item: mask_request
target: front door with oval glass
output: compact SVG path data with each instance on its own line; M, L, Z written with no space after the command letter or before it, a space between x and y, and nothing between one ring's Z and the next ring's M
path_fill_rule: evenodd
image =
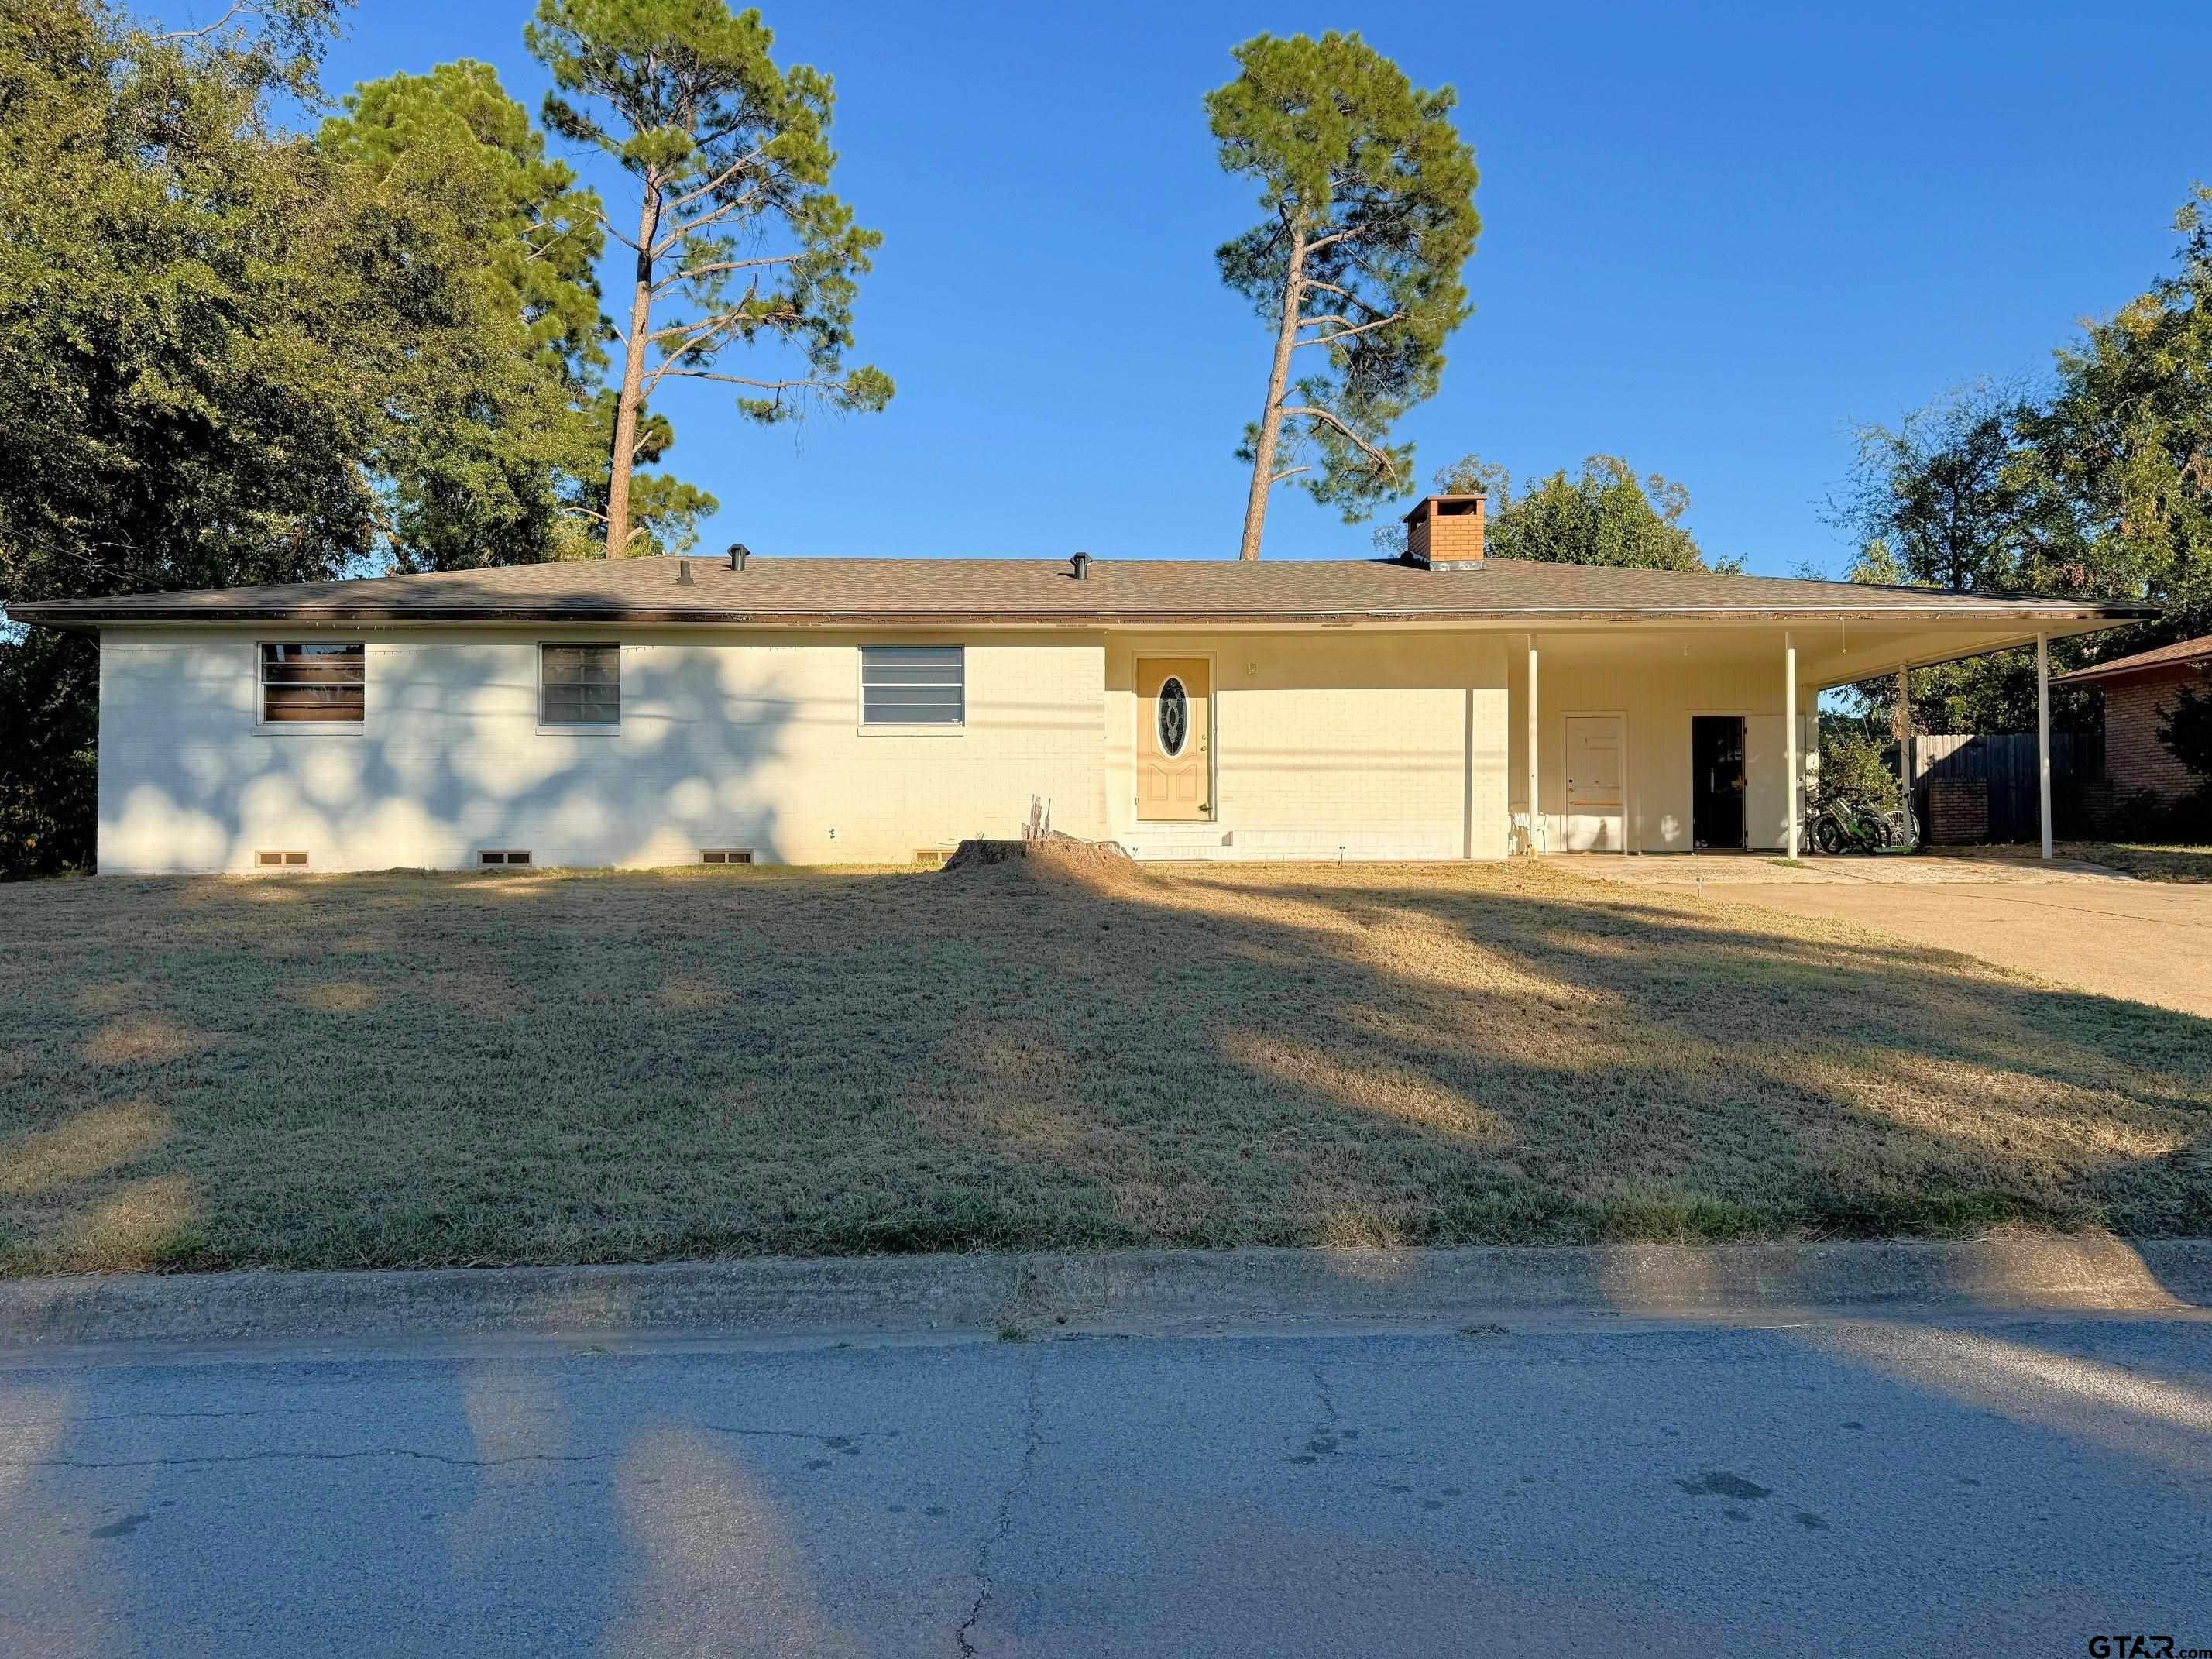
M1139 659L1136 665L1138 702L1137 763L1137 817L1153 821L1204 821L1212 816L1210 738L1210 665L1205 659Z

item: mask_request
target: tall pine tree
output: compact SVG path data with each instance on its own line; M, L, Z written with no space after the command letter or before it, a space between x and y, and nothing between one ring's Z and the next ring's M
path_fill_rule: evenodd
M1479 178L1473 154L1453 126L1454 92L1415 89L1397 66L1353 34L1330 32L1319 38L1259 36L1236 49L1241 75L1207 96L1206 109L1224 169L1259 181L1262 221L1217 251L1223 281L1251 302L1273 336L1262 408L1237 454L1252 467L1239 553L1245 561L1260 557L1270 491L1288 480L1355 521L1405 488L1412 475L1412 447L1389 443L1394 421L1437 390L1444 364L1443 343L1471 312L1461 276L1480 228L1472 198Z
M632 478L654 392L672 377L734 385L740 411L763 423L793 418L817 408L879 410L893 394L890 379L873 368L847 368L853 303L880 235L862 228L828 187L836 157L828 138L835 99L830 78L803 64L780 70L769 55L774 39L755 10L732 15L724 0L542 0L526 39L556 80L544 112L549 127L616 161L635 187L634 231L602 219L605 232L634 256L617 331L623 355L611 441L605 538L610 557L641 550ZM738 370L723 356L730 347L781 348L771 363Z

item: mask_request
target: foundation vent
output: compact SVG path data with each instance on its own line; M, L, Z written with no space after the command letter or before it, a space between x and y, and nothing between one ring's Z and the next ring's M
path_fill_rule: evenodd
M270 868L284 867L304 867L309 864L309 854L304 851L264 850L255 853L256 867Z
M701 851L701 863L710 866L749 865L754 861L754 854L751 848L708 848Z
M502 849L489 849L479 851L479 863L483 866L527 866L532 864L532 854L526 850Z

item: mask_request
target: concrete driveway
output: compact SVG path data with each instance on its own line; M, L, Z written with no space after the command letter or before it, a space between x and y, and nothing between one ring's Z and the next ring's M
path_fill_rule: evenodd
M1574 870L1626 884L1693 888L1707 899L1856 923L1917 945L1955 951L2083 990L2212 1018L2212 885L2143 882L2099 865L2001 855L1812 858L1797 869L1759 857L1577 860Z

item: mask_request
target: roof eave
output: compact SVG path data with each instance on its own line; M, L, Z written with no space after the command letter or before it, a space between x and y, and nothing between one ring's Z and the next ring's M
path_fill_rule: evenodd
M782 611L621 607L203 606L188 609L120 605L77 610L67 603L23 605L10 611L11 619L32 625L74 629L132 623L207 624L248 622L298 624L369 623L676 624L793 627L886 626L1232 626L1243 623L1407 623L1659 620L1780 622L1807 619L1931 618L1993 622L2002 618L2122 624L2156 617L2158 611L2142 606L1999 603L1979 605L1814 606L1762 605L1688 606L1506 606L1396 609L1293 609L1240 611L1103 610L1080 611Z
M2097 665L2052 677L2051 683L2054 685L2079 684L2180 672L2203 672L2212 666L2212 653L2199 658L2179 657L2148 663Z

